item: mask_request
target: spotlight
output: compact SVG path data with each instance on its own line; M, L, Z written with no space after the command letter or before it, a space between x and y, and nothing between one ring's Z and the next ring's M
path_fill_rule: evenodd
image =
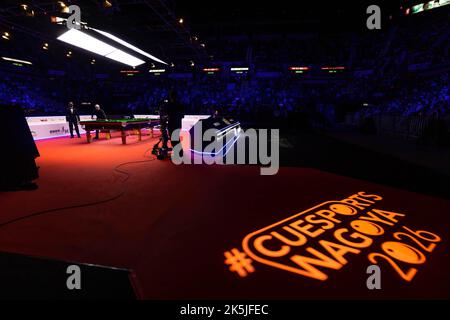
M94 60L96 59L92 59L91 61L91 65L94 65L96 61Z
M104 0L103 3L103 7L106 8L110 8L112 7L112 3L110 1L106 0Z
M48 43L44 43L43 47L41 47L45 50L48 50L49 48L49 47Z
M10 40L10 34L7 32L3 32L2 37L2 38L6 40Z
M195 65L194 61L190 61L190 66L192 67L196 66Z
M23 10L26 11L28 8L29 7L25 4L21 4L23 5L20 5Z
M195 41L198 41L198 37L194 36L192 39Z
M176 66L174 65L176 64L172 63L170 65L172 68Z
M72 54L72 53L70 50L66 55L66 57L71 58Z
M202 43L202 44L199 45L203 48L207 47L206 46L206 45Z
M69 8L64 2L60 1L58 1L59 4L62 9L62 12L65 13L69 13Z
M178 20L179 24L183 24L184 23L184 19L182 18L181 18Z
M151 63L151 68L155 68L157 66L153 63Z

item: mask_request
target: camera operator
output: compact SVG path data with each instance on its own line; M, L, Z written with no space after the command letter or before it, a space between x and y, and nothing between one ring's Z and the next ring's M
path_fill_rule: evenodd
M168 112L169 102L168 100L164 100L161 104L159 108L160 125L160 129L162 134L162 138L160 142L162 141L162 148L167 149L168 147L168 142L170 138L168 130L168 125L169 119ZM159 145L159 141L157 145L158 147Z
M154 146L154 152L157 147L162 140L162 150L159 151L166 153L168 149L168 141L170 140L173 149L179 142L173 142L171 139L173 133L176 129L180 129L182 124L182 119L184 115L182 105L178 103L177 98L176 92L172 89L169 94L169 99L164 101L161 105L159 111L160 119L160 123L162 135L160 142Z
M181 129L182 123L182 119L184 115L184 111L182 105L183 104L178 103L176 91L172 89L169 94L169 98L167 114L169 119L168 123L168 127L169 139L171 139L173 134L174 130ZM172 148L174 148L177 143L175 143L171 140Z

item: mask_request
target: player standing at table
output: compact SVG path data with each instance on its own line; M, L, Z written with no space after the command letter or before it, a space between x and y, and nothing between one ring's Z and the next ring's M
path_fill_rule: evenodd
M95 114L97 120L106 120L107 118L106 114L101 108L99 104L96 104L92 115L91 116L92 120L94 117ZM99 139L99 130L96 130L96 135L94 139Z
M78 124L80 120L80 117L77 111L74 107L74 103L69 101L68 106L66 113L66 120L69 124L69 127L71 138L75 138L74 137L73 133L74 127L78 137L78 138L82 137L80 135Z

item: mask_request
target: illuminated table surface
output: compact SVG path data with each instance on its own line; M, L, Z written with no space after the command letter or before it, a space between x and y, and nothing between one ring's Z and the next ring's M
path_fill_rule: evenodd
M110 138L110 131L114 130L121 132L122 144L127 144L126 139L127 137L126 132L130 130L136 131L138 136L138 140L141 141L142 134L141 129L146 128L154 129L152 128L159 123L159 120L153 119L107 119L105 120L98 120L80 121L80 125L84 126L86 132L87 142L91 143L92 140L91 131L98 130L106 133L107 140Z

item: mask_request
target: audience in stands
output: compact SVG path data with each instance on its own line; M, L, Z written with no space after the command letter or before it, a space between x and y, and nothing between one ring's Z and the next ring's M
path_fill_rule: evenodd
M306 33L299 36L293 35L246 38L232 37L218 39L216 47L213 40L208 46L217 51L214 56L217 61L245 61L248 65L270 70L284 70L279 77L262 78L253 73L240 76L206 75L200 71L190 79L174 79L164 75L152 78L148 75L135 77L97 77L92 66L79 66L74 59L66 64L66 70L61 74L52 75L49 71L32 73L1 72L0 89L0 103L15 103L21 105L29 115L53 115L64 114L66 102L73 99L78 107L81 103L102 104L109 113L154 113L163 99L167 98L170 89L175 89L187 113L209 114L216 110L250 120L255 117L280 119L299 112L319 112L332 122L338 106L352 106L345 109L360 118L381 114L390 114L408 117L418 115L449 115L448 74L442 74L449 62L448 29L440 27L446 17L441 17L432 23L426 19L412 17L377 32L364 32L344 33L326 37L318 33ZM292 76L287 70L288 65L305 65L320 69L324 65L344 66L348 69L344 75L338 76L323 74L320 80L308 81L308 76ZM426 70L435 70L432 76L426 76ZM57 68L51 62L47 68ZM413 79L409 78L412 73L416 75ZM26 55L25 48L20 56Z

